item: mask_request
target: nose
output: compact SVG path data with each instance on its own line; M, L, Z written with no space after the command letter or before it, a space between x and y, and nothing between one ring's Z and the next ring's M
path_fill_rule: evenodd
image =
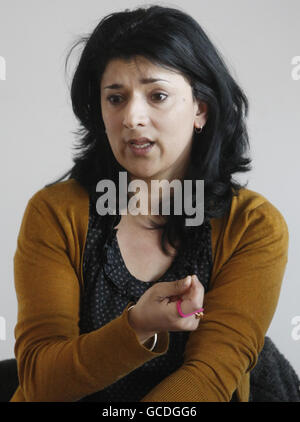
M123 109L124 111L123 125L129 129L133 129L138 126L145 126L148 121L148 117L147 106L142 98L131 98Z

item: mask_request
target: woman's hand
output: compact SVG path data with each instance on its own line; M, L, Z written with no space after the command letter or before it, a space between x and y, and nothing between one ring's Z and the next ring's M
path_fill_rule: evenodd
M176 304L177 300L181 299L181 309L184 314L195 312L203 306L204 292L204 288L195 274L173 282L161 282L157 283L147 290L140 298L134 307L129 312L129 322L138 335L141 341L145 341L156 333L167 331L193 331L197 329L200 320L196 319L194 315L184 318L179 315Z

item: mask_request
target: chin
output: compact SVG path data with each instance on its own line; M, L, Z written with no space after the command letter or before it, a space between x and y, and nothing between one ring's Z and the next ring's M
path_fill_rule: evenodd
M142 171L128 171L131 176L136 179L155 179L155 173L153 172L147 172L140 170Z
M133 165L129 166L125 164L127 163L123 163L122 165L127 171L131 176L137 179L147 179L155 177L156 173L157 175L159 173L153 169L147 168L141 164L140 165L136 167Z

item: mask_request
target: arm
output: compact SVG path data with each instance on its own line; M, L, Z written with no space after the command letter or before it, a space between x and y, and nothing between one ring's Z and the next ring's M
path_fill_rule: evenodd
M129 373L146 362L167 351L168 345L168 333L163 333L159 337L155 352L151 352L140 344L137 334L129 324L127 310L131 303L126 308L120 316L101 328L90 333L79 335L78 323L79 319L80 285L74 266L74 255L79 253L74 236L74 215L58 216L45 202L31 199L25 211L19 234L17 248L14 259L15 285L18 302L18 320L15 329L15 353L18 365L20 385L27 401L76 401L85 396L101 390Z
M195 401L228 402L239 384L243 375L253 369L264 344L264 337L268 329L276 309L287 260L288 242L288 231L285 221L277 209L268 201L247 213L245 217L244 231L230 255L219 269L214 271L211 282L211 289L204 297L205 316L201 321L198 329L190 334L186 347L183 365L149 392L141 401ZM226 247L235 242L239 232L234 229L227 235Z

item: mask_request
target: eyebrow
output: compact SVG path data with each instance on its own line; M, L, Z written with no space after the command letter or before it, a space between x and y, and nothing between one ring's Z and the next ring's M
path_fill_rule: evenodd
M163 79L155 78L142 78L141 80L140 78L140 83L145 84L156 83L154 82L163 81L169 83L169 81ZM105 89L119 89L125 87L121 84L116 83L105 87L103 88Z

